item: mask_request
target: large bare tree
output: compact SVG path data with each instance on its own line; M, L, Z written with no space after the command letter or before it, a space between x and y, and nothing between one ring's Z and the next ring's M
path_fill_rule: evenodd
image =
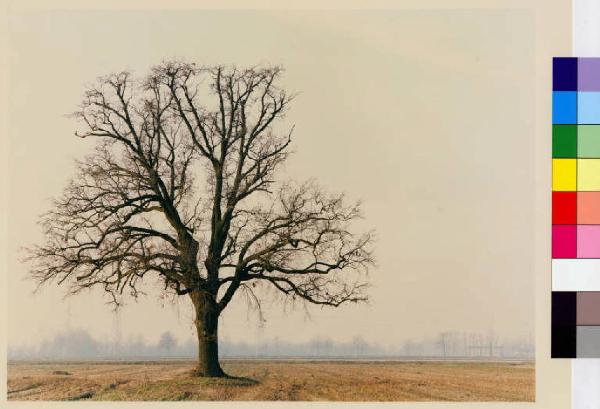
M299 183L276 181L277 170L289 155L292 131L279 125L292 99L279 85L282 70L278 67L200 67L190 63L166 62L153 68L147 77L136 81L127 71L107 76L88 88L76 116L82 123L77 136L96 139L93 152L78 164L76 175L41 221L46 235L43 245L31 248L32 276L40 283L55 282L68 285L72 294L97 285L110 294L117 305L124 295L138 296L143 279L161 279L165 290L189 297L193 305L198 338L198 374L204 376L224 376L218 360L218 318L237 293L243 293L260 307L261 287L271 287L287 297L315 304L333 306L366 300L364 274L372 261L370 235L351 232L352 222L360 216L360 203L347 203L342 194L325 194L314 181ZM332 151L332 160L341 153Z

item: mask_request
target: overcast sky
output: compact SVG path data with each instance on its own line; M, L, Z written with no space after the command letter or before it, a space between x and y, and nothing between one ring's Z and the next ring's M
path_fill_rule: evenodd
M376 266L371 272L371 303L326 310L314 308L283 311L278 304L267 304L267 323L260 328L242 299L236 299L222 317L221 336L234 341L274 338L300 342L317 337L347 340L359 335L371 343L390 344L432 335L444 330L493 331L503 337L526 337L534 332L533 227L534 196L533 147L533 19L527 12L470 11L270 12L50 12L14 15L10 18L9 93L9 229L8 338L11 345L30 344L68 328L84 328L97 338L142 336L151 342L167 329L183 340L193 333L187 296L174 306L153 296L129 303L116 316L99 291L64 299L64 288L49 287L34 295L18 248L38 242L41 236L36 217L50 207L50 198L59 194L74 170L73 161L89 150L94 142L75 138L76 123L63 115L75 110L86 83L113 71L129 69L140 75L165 58L182 58L202 64L281 64L286 68L284 86L299 93L286 120L295 126L294 154L288 162L285 175L300 179L315 177L328 189L347 192L350 198L364 200L365 225L377 229Z

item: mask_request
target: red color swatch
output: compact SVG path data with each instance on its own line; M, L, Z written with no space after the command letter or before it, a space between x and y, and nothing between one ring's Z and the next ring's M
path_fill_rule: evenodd
M577 224L577 192L552 192L552 224Z

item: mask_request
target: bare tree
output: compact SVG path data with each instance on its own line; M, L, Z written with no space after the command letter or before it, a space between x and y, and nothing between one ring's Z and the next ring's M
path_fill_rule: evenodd
M327 194L313 181L298 183L276 181L276 173L289 154L292 130L283 131L277 126L293 98L278 85L282 71L279 67L200 67L189 63L167 62L153 68L145 79L137 81L127 71L103 77L86 91L80 108L75 114L84 128L76 133L79 137L97 139L94 152L78 164L78 172L41 222L47 235L43 245L31 249L32 275L40 284L51 281L69 285L72 294L96 285L106 290L117 305L124 295L138 296L141 282L151 276L161 279L167 291L189 296L194 307L198 341L198 375L224 376L218 360L218 318L237 293L242 293L260 310L260 287L272 287L285 296L315 304L336 307L345 303L366 301L364 274L372 262L370 233L357 234L350 230L353 221L361 216L360 203L348 203L342 194Z

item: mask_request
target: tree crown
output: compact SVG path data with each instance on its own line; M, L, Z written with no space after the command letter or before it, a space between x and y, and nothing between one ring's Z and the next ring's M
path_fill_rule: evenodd
M101 78L85 92L82 104L74 115L83 125L77 136L97 139L94 151L78 164L77 173L41 220L45 234L45 244L31 249L32 275L40 283L56 280L59 284L67 283L73 293L99 285L118 301L125 292L136 296L142 279L151 273L157 274L167 288L180 295L200 291L210 295L220 312L240 288L259 305L259 300L253 290L255 283L265 283L285 295L316 304L337 306L346 302L366 301L366 282L361 278L373 262L370 233L359 235L351 231L352 223L361 216L360 203L348 203L343 194L327 194L312 180L301 183L276 181L277 170L289 155L293 128L283 131L278 126L293 98L279 86L281 67L203 67L181 62L165 62L153 68L147 77L137 81L130 73L123 72Z

